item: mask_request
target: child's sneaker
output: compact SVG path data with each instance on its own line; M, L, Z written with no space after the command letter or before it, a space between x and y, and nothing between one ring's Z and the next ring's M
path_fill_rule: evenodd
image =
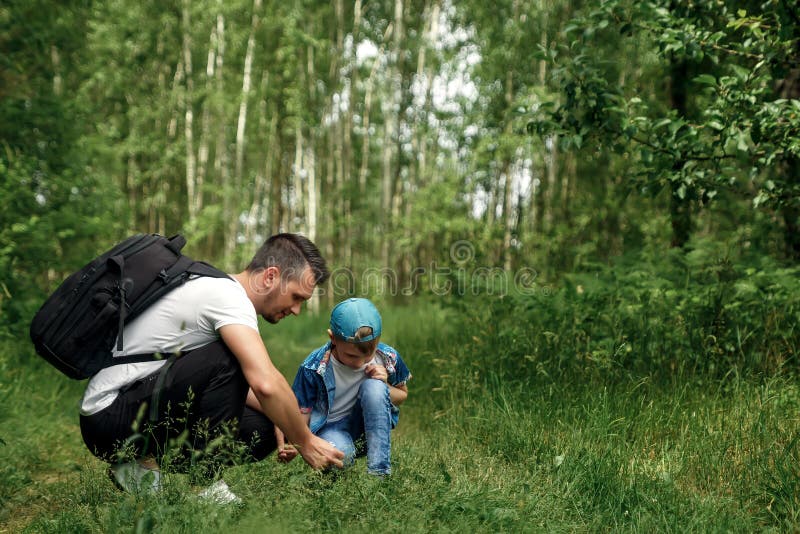
M112 481L120 490L131 493L155 493L161 491L161 475L159 470L145 467L138 462L134 461L112 465L109 469L109 476Z
M207 500L221 505L234 504L238 505L242 503L242 500L232 492L226 483L221 478L197 495L202 499Z

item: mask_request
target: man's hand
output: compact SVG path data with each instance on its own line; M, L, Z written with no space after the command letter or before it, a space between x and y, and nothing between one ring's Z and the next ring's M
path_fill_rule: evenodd
M290 463L298 454L298 450L290 443L286 443L284 433L276 426L274 430L277 444L277 460L281 463Z
M383 382L388 384L388 373L386 369L383 365L371 364L366 366L365 371L366 375L370 378L381 380Z
M314 469L321 469L332 466L343 468L344 453L336 448L328 442L312 434L310 439L304 444L299 444L299 451L305 462Z

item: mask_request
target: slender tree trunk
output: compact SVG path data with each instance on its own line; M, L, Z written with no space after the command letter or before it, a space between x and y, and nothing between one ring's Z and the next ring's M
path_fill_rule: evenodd
M303 185L301 175L304 170L303 160L304 150L304 139L301 120L297 116L295 126L295 157L293 167L293 201L290 206L292 215L291 219L295 221L302 220L303 208ZM302 225L297 229L302 231Z
M244 193L243 180L244 155L246 142L246 129L247 113L252 81L252 66L255 49L255 35L259 25L262 0L254 0L250 31L245 56L241 96L237 123L234 186L234 190L228 193L235 199ZM225 258L231 261L238 237L239 219L238 214L240 207L236 201L232 199L232 203L234 211L228 219L228 237L225 243Z
M504 194L503 207L504 227L503 250L503 262L505 270L511 271L511 256L512 234L514 223L514 211L512 207L513 197L514 179L516 172L515 166L507 159L504 165L504 173L505 177L503 190Z
M267 122L267 108L266 93L268 85L269 74L266 68L262 74L261 93L262 97L259 101L258 110L258 133L265 133L264 146L268 147L265 156L265 164L257 167L255 172L253 196L245 225L245 250L248 256L260 245L255 238L261 226L262 213L266 213L268 198L267 194L269 179L269 159L271 155L271 138L272 129Z
M196 164L194 148L193 121L193 78L192 74L191 35L190 0L184 0L182 10L182 24L183 30L182 49L185 77L185 92L183 100L185 121L184 128L186 167L185 173L187 197L187 207L190 228L194 226L197 214L196 193Z
M559 213L562 201L564 184L566 179L564 170L559 167L561 162L556 139L552 137L549 141L550 147L548 151L551 159L550 165L548 167L548 178L550 189L548 197L548 212L546 218L548 230L552 231Z
M554 208L558 175L558 151L557 138L550 136L545 139L543 155L546 171L542 177L543 183L546 177L546 187L542 189L540 193L541 199L539 219L536 225L539 233L543 237L553 228ZM540 28L541 34L540 40L543 51L548 48L548 11L543 1L540 5L543 14ZM540 83L543 87L547 87L547 61L543 58L539 63L539 75Z
M315 241L317 237L317 208L318 190L316 170L316 161L315 152L312 145L306 150L305 161L305 165L308 175L308 219L307 236L311 241Z
M215 64L215 73L216 119L217 123L214 156L214 169L218 185L213 190L219 192L214 196L222 198L223 210L219 228L223 241L223 252L227 244L227 221L233 216L231 204L232 202L228 146L226 128L225 108L223 102L225 92L224 83L224 60L226 48L225 33L225 21L224 17L221 13L217 15L216 30L218 42ZM211 244L214 236L209 234L209 244ZM226 267L233 267L233 265L226 265Z
M163 168L159 167L153 175L152 180L155 191L146 197L150 200L154 213L153 219L155 226L154 233L165 234L165 220L170 194L170 180L165 177ZM172 87L172 94L176 104L170 111L170 119L168 123L167 132L169 138L174 140L177 136L179 119L181 115L185 110L185 91L180 88L185 76L184 62L181 57L175 71Z
M198 213L203 207L203 189L206 175L209 156L210 129L211 123L211 95L213 91L213 83L218 43L216 24L212 29L209 41L209 48L206 67L205 96L203 107L201 131L201 137L198 149L198 164L196 181L197 185L197 202L196 202Z
M282 119L282 110L275 113L277 128L273 143L276 145L276 158L277 164L271 178L272 206L270 221L271 234L277 233L281 230L284 216L283 183L285 160L283 153L285 142L281 127Z
M412 89L411 100L417 100L420 92L422 95L423 101L414 103L414 111L409 121L412 129L411 150L412 163L408 169L409 188L414 189L415 185L420 179L423 171L421 158L425 159L421 154L421 146L424 142L422 131L425 123L424 113L426 108L426 101L427 93L424 89L420 91L419 86L425 87L426 61L426 56L430 34L429 25L431 8L430 0L426 0L421 18L422 24L421 32L422 38L417 50L417 62L415 76L416 85L418 93L414 94Z
M495 170L493 174L493 179L490 181L488 190L486 191L487 197L486 201L487 209L485 220L486 222L486 226L485 230L491 235L493 232L493 228L495 223L497 211L497 204L499 184L501 176L500 170Z
M270 234L270 228L272 228L273 222L269 216L271 212L270 206L279 203L278 197L280 190L278 190L276 195L273 190L274 178L276 171L276 167L279 167L279 162L276 166L276 160L280 155L277 150L278 140L278 134L277 130L278 120L277 112L273 111L269 127L269 135L267 141L267 154L265 160L265 192L263 202L262 217L264 221L262 228L266 235Z
M373 62L371 72L366 84L363 116L364 136L362 144L361 165L359 171L359 188L361 192L365 192L368 170L368 166L370 151L370 120L375 80L380 62L380 58L385 55L385 44L393 30L393 25L389 24L385 32L377 55Z
M325 206L336 206L335 199L339 197L339 193L336 189L336 181L333 160L333 141L334 131L332 128L328 128L325 133L325 145L326 152L325 157L325 187L326 193L324 197L325 201ZM323 208L322 213L325 218L323 225L327 228L327 239L325 242L325 256L329 262L333 261L337 261L341 263L340 257L333 257L338 252L333 243L339 243L339 225L335 223L338 219L338 215L334 215L335 209L328 208ZM336 297L333 293L333 283L329 282L326 302L329 307L333 306Z
M552 211L551 200L555 186L557 171L557 144L554 138L546 139L543 153L544 167L539 187L537 191L537 202L535 226L540 236L544 236L552 226Z
M310 145L306 152L305 163L308 175L308 200L307 204L308 212L308 216L307 237L314 243L317 238L317 206L318 192L316 168L316 160L313 143L309 143ZM319 296L315 291L309 302L309 309L312 313L316 314L319 308Z
M351 49L351 54L349 60L350 64L349 103L346 117L344 147L345 169L345 174L349 182L352 175L352 167L354 162L353 155L353 144L352 135L354 123L354 116L356 105L356 93L358 89L359 79L359 74L357 53L357 49L360 37L362 1L356 0L354 4L354 15L352 36L353 42ZM365 189L359 189L363 195Z
M382 265L389 265L389 247L392 222L391 216L392 204L393 180L397 131L398 126L401 84L399 68L402 38L404 34L403 17L403 0L395 0L393 40L391 59L391 64L388 75L389 87L389 94L384 114L385 118L384 129L382 164L382 204L381 202L383 225L381 253Z
M252 67L255 49L255 35L259 25L262 0L254 0L252 17L251 18L251 27L246 50L243 74L243 80L237 125L236 142L236 151L235 174L237 189L241 184L243 175L244 157L246 138L246 127L249 98L252 82Z
M502 253L504 267L507 271L511 269L511 251L513 224L513 213L512 204L514 179L515 175L513 161L518 156L510 152L510 149L504 149L504 160L503 164L505 179L503 189L504 193L503 206L504 228L503 248ZM505 88L506 120L504 136L509 136L513 135L511 113L515 93L514 80L514 69L509 67L506 73ZM519 1L515 0L513 4L513 24L519 24Z
M504 182L503 189L504 195L503 202L504 232L502 253L504 268L510 272L511 266L511 248L513 224L512 207L512 203L514 176L512 161L512 154L506 153L504 156L503 170ZM510 110L512 105L514 92L513 85L513 71L509 69L506 76L506 101L507 109ZM505 132L506 137L512 135L511 120L509 116L506 123Z
M329 197L334 198L338 198L339 193L336 189L335 170L334 160L333 156L334 152L334 138L335 132L332 128L328 128L326 133L327 155L325 163L326 173L326 184ZM329 223L329 228L330 236L326 248L326 257L332 259L334 258L335 249L334 244L339 242L340 231L337 224L338 218L338 214L334 215L334 210L328 210L327 216ZM334 296L332 292L328 292L328 303L331 307L334 303Z
M178 103L178 105L170 110L170 119L167 126L167 135L170 140L176 138L179 119L179 110L184 106L183 101L183 95L179 90L180 85L183 81L184 77L184 64L183 59L180 59L176 67L171 90L173 95Z
M420 59L418 66L418 74L424 78L422 113L422 124L417 124L417 154L418 170L417 174L418 180L424 180L428 173L428 152L430 120L433 113L432 90L434 75L434 62L428 61L425 52L427 48L433 49L437 42L439 31L439 20L441 13L441 0L433 0L429 17L429 24L426 42L421 46Z

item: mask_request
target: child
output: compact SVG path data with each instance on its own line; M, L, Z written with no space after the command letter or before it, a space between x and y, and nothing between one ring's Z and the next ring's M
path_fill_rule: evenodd
M366 442L367 469L370 474L382 476L390 474L390 432L397 424L399 412L398 406L407 399L407 382L411 377L409 370L395 349L379 342L381 331L381 318L377 309L369 300L361 298L349 298L332 309L329 333L330 342L311 353L300 366L292 386L302 412L306 417L313 433L331 443L345 454L345 465L351 465L357 454L358 443L363 436ZM278 459L285 462L291 460L298 452L290 447L283 447L283 436L278 433Z

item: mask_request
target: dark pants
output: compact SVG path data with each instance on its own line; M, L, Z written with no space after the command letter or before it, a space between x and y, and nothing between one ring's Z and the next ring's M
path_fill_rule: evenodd
M160 458L168 451L170 442L179 444L183 450L204 451L209 441L228 430L245 446L245 456L259 461L276 449L273 426L270 420L259 412L245 407L245 400L249 388L238 362L222 340L210 344L181 355L172 364L122 389L113 403L102 411L89 416L81 416L80 423L83 438L89 450L103 460L116 461L119 452L135 456L152 455ZM162 388L156 388L159 381L163 382Z

